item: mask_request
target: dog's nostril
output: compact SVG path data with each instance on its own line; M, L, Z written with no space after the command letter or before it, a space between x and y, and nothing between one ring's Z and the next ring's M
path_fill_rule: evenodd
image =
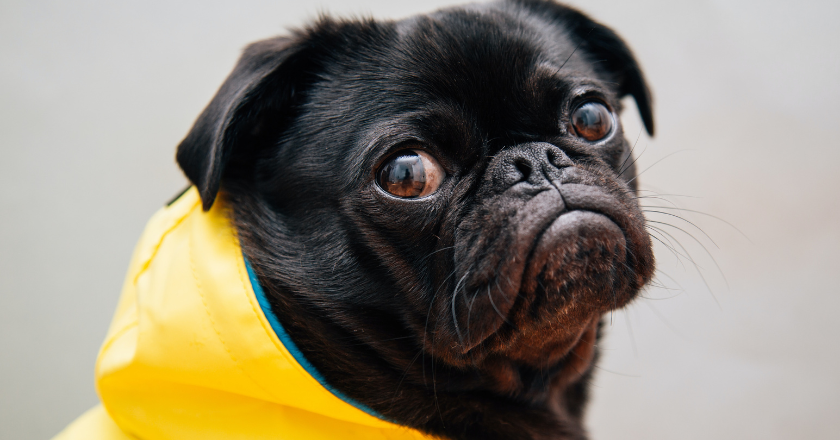
M532 171L532 167L526 160L519 158L514 161L514 164L519 172L522 174L522 180L528 180L530 176Z
M563 151L556 149L546 149L547 162L557 168L561 168L566 167L572 165L572 162L569 156Z
M557 166L557 156L556 152L552 149L547 149L546 152L548 163Z
M561 153L554 149L547 149L546 151L548 162L555 167L560 168L566 165L565 154Z

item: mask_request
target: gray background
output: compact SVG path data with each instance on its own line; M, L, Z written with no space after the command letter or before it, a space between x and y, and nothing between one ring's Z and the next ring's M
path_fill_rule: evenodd
M640 137L639 144L642 187L666 199L642 199L647 206L677 206L713 215L735 225L746 235L707 215L682 211L703 233L679 219L651 213L649 218L684 228L709 250L672 226L661 225L686 247L678 258L661 244L657 248L662 288L651 288L628 309L612 313L588 422L594 439L837 439L840 404L840 328L835 322L840 304L840 178L838 174L840 123L840 2L719 0L694 1L576 1L576 5L617 30L633 47L656 94L657 138ZM243 44L283 32L322 11L395 18L433 9L450 1L185 2L3 1L0 8L0 439L47 439L97 401L92 380L95 356L112 314L133 245L149 216L186 183L173 161L175 147L231 68ZM629 138L641 133L638 115L630 105L623 118Z

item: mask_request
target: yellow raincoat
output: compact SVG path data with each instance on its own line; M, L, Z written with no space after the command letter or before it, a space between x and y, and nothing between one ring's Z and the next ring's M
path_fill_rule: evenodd
M302 440L345 439L412 440L431 439L417 431L388 422L369 409L328 386L297 349L271 311L264 294L243 255L222 200L217 200L210 212L203 212L197 191L193 187L173 204L161 210L151 219L136 248L116 313L96 363L96 385L102 404L86 412L53 440L108 440L275 439Z

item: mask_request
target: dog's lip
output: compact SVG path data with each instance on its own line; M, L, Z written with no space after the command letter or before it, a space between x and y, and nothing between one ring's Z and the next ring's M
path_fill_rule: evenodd
M560 192L566 206L566 210L561 215L571 212L578 211L588 211L603 215L618 226L626 236L628 217L619 211L624 207L619 198L612 195L599 186L575 183L566 183L558 186L558 191Z
M632 198L620 197L612 194L606 187L576 183L568 183L560 186L564 201L570 210L585 210L595 212L605 216L618 226L624 236L627 253L627 264L637 274L634 283L634 288L639 289L645 284L651 275L651 270L653 258L649 235L646 230L646 221L637 203L633 202Z
M530 293L536 292L536 284L542 286L537 280L541 272L547 268L545 264L550 257L558 252L562 253L576 245L580 239L593 239L593 233L597 234L597 240L602 243L605 239L626 248L628 242L628 238L620 226L608 216L596 211L576 209L565 211L550 223L534 245L530 254L522 279L522 285L526 285L526 291Z
M630 221L621 212L622 207L620 200L606 192L603 188L591 185L572 183L557 186L540 192L550 191L557 193L562 199L565 206L559 212L555 212L548 218L543 219L541 228L533 237L519 279L519 284L516 290L516 301L521 300L531 277L536 278L539 273L531 273L535 269L534 265L539 253L547 251L541 247L547 245L546 240L552 241L547 235L551 229L571 216L576 217L581 216L583 220L595 220L588 224L600 223L600 227L612 228L622 241L624 246L632 246L631 242L623 225ZM467 355L483 344L481 340L465 348L462 354ZM567 348L563 356L575 350L576 342ZM600 315L604 310L593 310L592 314ZM506 321L512 317L506 314ZM493 339L493 333L486 336ZM578 307L582 304L575 304L574 307ZM510 309L516 308L515 304ZM537 293L532 292L526 295Z
M506 280L517 280L516 284L505 290L503 294L495 297L494 306L504 306L499 318L489 325L486 332L472 332L471 335L482 335L464 342L459 332L460 342L454 352L459 356L468 356L490 339L499 336L497 330L512 318L510 311L517 307L516 303L529 294L525 293L529 275L533 270L532 263L541 244L546 238L546 233L559 221L574 213L597 216L604 222L609 222L621 236L628 251L634 246L632 238L628 234L627 227L632 224L632 220L622 199L610 193L608 188L584 183L579 183L575 180L567 183L555 181L548 187L537 191L531 195L531 202L541 199L540 206L522 207L529 212L518 223L524 227L517 235L528 240L519 255L507 264L522 265L518 268L510 267L501 270L507 273ZM515 271L520 272L514 276ZM489 329L496 326L495 330Z
M611 195L598 186L574 183L557 184L553 183L555 191L559 193L564 205L563 209L552 219L545 221L541 229L534 237L526 258L526 263L523 267L519 290L521 291L525 276L548 231L564 218L570 215L583 215L588 217L604 219L608 221L618 228L627 247L631 245L625 226L628 222L627 216L621 213L621 203L618 198Z

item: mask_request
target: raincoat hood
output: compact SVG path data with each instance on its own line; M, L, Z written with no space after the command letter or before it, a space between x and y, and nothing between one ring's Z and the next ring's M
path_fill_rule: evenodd
M313 440L330 439L375 439L408 440L432 439L417 431L391 423L328 385L295 346L271 311L268 302L240 248L223 200L217 200L210 212L203 212L197 191L193 187L172 204L156 213L148 224L135 250L116 312L96 364L96 385L102 404L90 410L65 429L54 440L263 439Z

